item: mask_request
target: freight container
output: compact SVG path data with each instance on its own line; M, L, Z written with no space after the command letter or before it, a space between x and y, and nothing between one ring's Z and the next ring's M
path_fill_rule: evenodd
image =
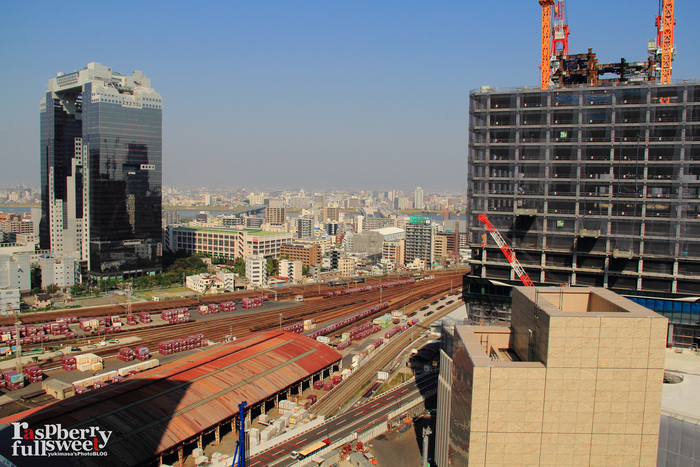
M330 342L330 338L327 336L318 336L316 339L317 341L322 343L325 344L329 344Z
M81 363L77 364L77 369L80 371L91 371L91 365L88 361L88 363Z
M317 400L317 396L312 394L307 396L307 400L309 400L311 404L315 404Z
M316 390L323 388L324 385L323 380L316 380L313 385L314 389L318 389Z
M333 377L332 380L334 386L338 384L342 381L342 377L339 375L337 375Z
M332 381L329 381L324 384L324 389L325 391L329 391L329 390L333 389L334 385Z

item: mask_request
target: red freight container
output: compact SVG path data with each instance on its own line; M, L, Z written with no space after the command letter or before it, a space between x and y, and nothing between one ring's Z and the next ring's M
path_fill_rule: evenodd
M319 389L323 388L324 385L323 380L317 380L316 382L315 380L313 387L318 390Z
M317 396L312 394L313 395L308 395L306 398L311 401L311 404L315 404L317 400Z
M342 376L338 375L337 375L332 378L333 385L335 385L339 384L342 380Z
M333 389L334 385L332 381L329 381L325 383L323 389L327 391Z

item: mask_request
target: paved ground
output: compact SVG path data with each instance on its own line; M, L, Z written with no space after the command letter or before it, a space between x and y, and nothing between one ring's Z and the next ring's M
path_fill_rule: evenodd
M423 427L430 426L434 434L435 430L434 417L425 417L418 420L409 430L404 433L399 433L395 431L390 431L376 438L370 442L371 450L377 461L377 465L383 467L392 467L396 466L407 467L418 467L422 466L422 431ZM429 459L432 459L434 455L434 435L430 435L429 450Z

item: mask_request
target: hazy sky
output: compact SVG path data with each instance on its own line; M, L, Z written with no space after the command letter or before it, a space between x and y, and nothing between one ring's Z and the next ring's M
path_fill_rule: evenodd
M59 72L72 72L95 60L125 75L141 69L163 97L163 180L165 185L392 189L465 190L469 91L486 84L496 87L538 86L539 73L541 9L535 0L469 1L378 1L195 1L44 2L0 1L0 98L0 183L39 183L39 104L49 80ZM581 53L591 46L601 62L646 60L646 41L654 37L658 0L571 0L567 2L571 53ZM680 0L676 2L676 42L678 50L673 79L700 79L700 1Z

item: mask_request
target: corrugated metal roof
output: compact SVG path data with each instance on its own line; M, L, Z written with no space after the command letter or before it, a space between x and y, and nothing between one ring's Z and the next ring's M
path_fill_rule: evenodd
M246 401L251 406L277 393L340 360L341 355L329 347L305 336L283 331L265 331L160 367L124 382L55 403L47 407L1 420L5 424L22 419L33 429L49 424L60 423L63 428L86 428L97 425L100 429L114 432L107 446L108 457L84 457L74 459L82 465L137 465L149 461L159 454L237 414L239 402ZM3 445L0 452L11 460Z

